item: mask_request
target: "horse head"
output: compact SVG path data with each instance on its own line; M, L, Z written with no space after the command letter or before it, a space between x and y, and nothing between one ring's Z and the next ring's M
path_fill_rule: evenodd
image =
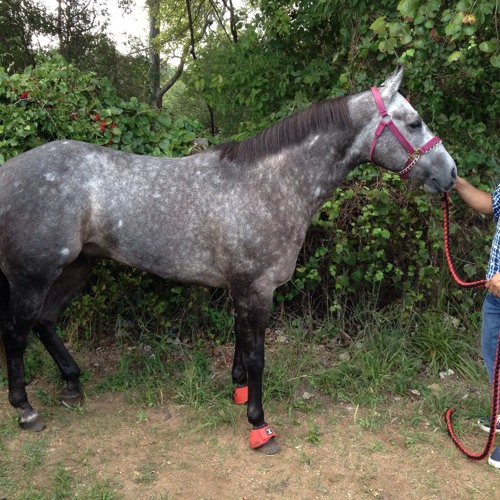
M388 77L380 87L372 87L371 92L363 94L363 98L368 98L368 109L373 110L372 117L363 129L366 144L370 144L369 160L399 174L404 178L408 178L423 182L425 191L429 193L444 192L449 191L455 183L457 172L456 164L443 145L439 137L435 136L406 98L401 95L398 91L403 78L403 68L398 68Z

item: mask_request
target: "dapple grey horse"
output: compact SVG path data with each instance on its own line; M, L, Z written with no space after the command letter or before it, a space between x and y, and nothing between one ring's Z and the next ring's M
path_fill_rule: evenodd
M20 426L39 431L45 424L29 402L25 389L23 358L29 333L33 330L54 359L66 383L63 399L69 403L80 398L79 368L56 333L55 324L62 309L77 292L99 258L107 258L153 273L168 280L230 289L234 303L236 343L232 375L238 402L247 402L247 418L253 427L249 445L271 455L279 450L273 430L265 422L262 401L262 377L264 366L264 336L274 290L290 279L312 217L351 170L368 160L422 183L427 192L447 192L454 184L457 167L439 139L434 136L408 101L398 91L404 72L398 68L380 87L349 96L319 102L244 141L224 144L186 158L158 158L141 156L75 141L54 141L12 158L0 170L0 333L6 356L10 403L20 411Z

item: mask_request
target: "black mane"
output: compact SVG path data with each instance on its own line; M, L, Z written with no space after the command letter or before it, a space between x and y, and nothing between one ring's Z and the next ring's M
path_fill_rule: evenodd
M299 144L309 135L319 131L328 129L333 126L342 127L352 127L351 119L347 105L347 100L344 96L339 98L320 101L297 113L285 118L254 136L239 142L229 142L218 145L213 149L220 151L220 159L225 160L247 162L255 161L261 157L278 153L287 147Z

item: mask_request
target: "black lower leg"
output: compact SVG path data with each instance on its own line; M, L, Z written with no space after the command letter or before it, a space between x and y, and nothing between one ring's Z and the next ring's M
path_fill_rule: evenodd
M41 321L35 325L34 330L46 349L54 360L60 371L63 379L66 383L66 389L63 394L63 398L80 398L81 395L79 378L81 374L81 370L74 360L62 341L56 333L54 323Z
M235 353L235 362L233 368L233 380L238 381L238 376L241 372L241 367L244 367L248 382L248 393L247 416L248 420L254 429L250 437L250 446L257 449L263 453L271 455L278 453L280 449L275 439L274 434L271 429L261 429L266 426L262 397L262 391L264 363L264 343L265 331L268 323L269 311L272 298L272 291L256 291L255 287L244 290L240 290L240 294L235 294L236 321L235 326L237 341L237 349Z
M255 427L260 427L265 424L264 419L264 413L262 403L262 378L264 366L264 336L268 315L268 308L258 307L249 308L245 305L240 304L237 308L236 324L235 324L237 339L237 349L235 355L235 360L236 370L233 366L233 380L237 383L243 381L248 377L248 401L247 414L249 422ZM236 377L240 374L240 378Z
M28 332L18 334L10 323L7 327L4 333L4 339L9 386L9 401L12 406L18 410L20 414L19 423L22 428L37 431L42 430L45 426L38 414L29 403L25 387L25 375L23 358L27 343Z
M242 387L247 385L248 376L246 367L244 362L243 349L238 334L236 338L235 350L234 355L232 371L232 378L233 384L238 387Z

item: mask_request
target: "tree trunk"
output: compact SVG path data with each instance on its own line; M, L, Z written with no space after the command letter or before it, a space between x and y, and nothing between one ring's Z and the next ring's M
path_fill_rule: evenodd
M158 0L149 0L149 65L150 87L150 104L153 109L162 109L162 99L163 95L160 91L160 55L154 43L156 38L159 34L159 30L157 18L158 10Z
M191 0L186 0L186 4L188 16L190 36L190 50L193 60L197 60L196 50L195 48L196 42L195 37L193 20L191 6ZM216 128L215 123L214 111L210 104L206 103L208 110L210 118L210 126L212 135L215 135Z
M65 56L64 40L63 31L63 19L62 0L58 0L57 13L57 32L59 43L59 53L63 56Z

